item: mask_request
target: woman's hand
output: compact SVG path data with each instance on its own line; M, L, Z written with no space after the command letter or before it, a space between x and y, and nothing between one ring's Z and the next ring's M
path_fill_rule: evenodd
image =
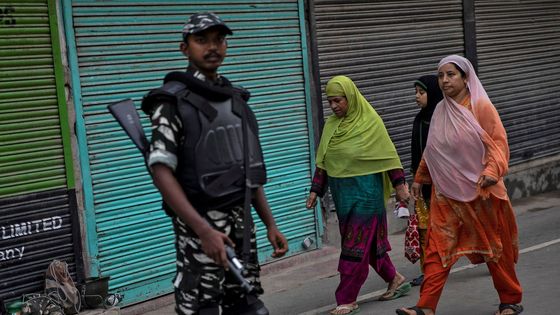
M484 188L497 184L498 180L492 177L486 175L482 175L479 179L478 181L478 185L482 188Z
M395 187L396 191L396 197L397 201L407 201L410 199L410 195L408 185L406 182Z
M284 256L285 254L288 250L288 244L286 239L282 233L275 227L273 227L268 229L268 231L267 236L270 242L273 247L274 251L272 254L272 257L277 258Z
M306 205L307 208L310 209L315 207L317 203L317 193L315 192L310 192L310 193L307 200Z
M422 184L415 182L412 185L411 190L411 194L414 201L421 199Z

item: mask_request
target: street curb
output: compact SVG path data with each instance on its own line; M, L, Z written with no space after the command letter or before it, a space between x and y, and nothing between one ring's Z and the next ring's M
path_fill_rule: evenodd
M120 313L122 315L132 315L143 314L148 312L155 311L174 304L175 302L174 294L173 293L165 295L156 297L150 300L144 301L137 304L132 305L121 308Z
M560 204L560 190L556 191L548 192L528 197L519 198L511 201L516 216L523 214L527 212L533 212L545 209L552 207L552 205L556 205Z
M105 309L106 308L87 309L78 313L81 315L118 315L122 314L121 309L118 307L112 307Z
M269 263L261 266L261 278L267 276L276 274L290 268L297 267L310 262L315 262L319 258L334 255L339 256L339 249L333 246L325 246L325 247L318 249L301 253L279 260L275 260L274 263Z

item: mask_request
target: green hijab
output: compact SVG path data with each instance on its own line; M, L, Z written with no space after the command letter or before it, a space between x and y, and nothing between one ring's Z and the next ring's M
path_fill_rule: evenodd
M350 78L343 76L336 76L327 82L326 91L327 97L344 96L348 102L348 109L346 115L340 118L332 114L326 121L318 149L316 159L317 167L326 170L328 175L332 177L349 177L380 173L384 173L384 187L385 199L387 200L391 192L392 187L387 172L393 169L402 169L400 159L381 118L361 93Z

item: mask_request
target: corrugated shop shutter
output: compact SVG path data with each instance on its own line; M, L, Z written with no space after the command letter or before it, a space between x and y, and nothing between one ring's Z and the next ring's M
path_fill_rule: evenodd
M81 165L92 177L84 176L85 193L94 196L85 204L90 215L88 220L90 237L97 238L97 248L89 247L93 264L92 272L111 277L110 290L124 291L127 304L169 291L171 287L170 279L174 274L174 239L170 221L160 209L160 196L153 186L138 152L108 113L106 107L111 102L130 97L139 105L141 98L148 90L159 86L168 71L186 69L187 61L178 49L181 38L180 31L189 14L207 11L218 13L236 33L229 40L228 56L221 71L235 83L248 88L252 95L250 103L259 120L265 158L268 167L269 181L266 187L268 198L279 226L289 239L292 255L302 250L300 243L306 237L311 237L317 245L317 220L314 212L305 210L306 190L310 183L310 139L308 94L306 96L305 66L306 45L302 25L303 1L199 1L195 3L182 1L71 1L71 12L65 11L65 16L72 15L77 55L76 65L79 69L80 101L87 139L80 139L88 145L81 148L83 155L90 159ZM257 236L261 261L268 260L271 252L263 225L257 220L259 232ZM150 135L148 118L142 116L146 131Z
M401 158L404 168L408 171L410 164L410 141L413 118L418 111L415 101L413 81L422 75L436 74L439 60L449 54L464 54L464 43L461 1L354 1L314 0L321 86L325 118L332 114L323 92L326 82L335 75L346 75L352 79L365 97L382 117Z
M479 76L494 105L498 110L507 131L511 154L511 164L519 163L528 159L542 157L560 152L560 65L560 2L556 0L546 1L475 1L476 30Z
M76 271L73 232L76 205L75 200L67 118L64 94L63 77L58 40L58 31L54 1L3 1L0 6L0 124L0 300L14 298L26 293L38 292L44 289L44 274L50 262L55 258L69 263L71 273L75 276Z
M67 189L62 189L6 198L0 198L0 213L2 220L0 224L0 279L0 299L14 298L29 293L43 291L46 271L50 262L55 259L67 262L72 276L76 276L76 263L74 253L72 230L73 221L69 209L69 205L74 204L74 200L70 200Z

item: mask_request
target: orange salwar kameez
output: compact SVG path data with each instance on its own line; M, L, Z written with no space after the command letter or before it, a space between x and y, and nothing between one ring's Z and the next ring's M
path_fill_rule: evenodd
M428 240L425 254L424 269L425 277L423 282L417 307L435 310L451 268L461 255L467 256L472 263L486 262L493 279L494 285L499 295L501 304L517 304L521 302L522 290L514 268L518 258L518 237L515 216L502 179L507 171L509 156L509 151L505 130L495 109L491 104L479 104L476 111L472 111L469 96L461 104L471 110L481 126L495 143L489 146L488 139L482 139L486 148L486 166L482 174L498 179L498 183L485 189L479 189L479 197L469 202L459 202L446 197L437 192L437 188L433 186L430 207L430 224L428 230ZM423 184L433 184L426 163L423 159L418 168L414 181Z

